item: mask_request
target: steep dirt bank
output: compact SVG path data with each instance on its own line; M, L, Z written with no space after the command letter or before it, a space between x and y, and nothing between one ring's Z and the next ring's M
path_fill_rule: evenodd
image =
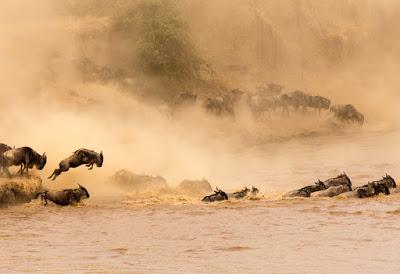
M8 205L12 204L25 203L29 202L33 199L37 192L41 190L42 186L42 181L40 177L34 176L28 176L30 177L22 176L24 177L6 178L0 178L0 206Z

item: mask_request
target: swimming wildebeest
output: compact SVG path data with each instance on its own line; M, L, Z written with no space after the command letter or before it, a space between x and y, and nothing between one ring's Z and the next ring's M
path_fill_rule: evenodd
M86 188L80 185L79 184L79 188L75 189L67 189L60 191L46 191L37 193L35 197L36 200L40 196L45 205L47 205L47 200L49 200L58 205L63 206L71 205L77 203L81 202L81 200L86 199L90 197L89 193Z
M331 178L322 182L325 186L325 190L318 191L311 194L312 197L333 197L345 192L348 192L352 190L352 185L351 181L347 175L346 174L342 174L334 178Z
M392 188L396 188L396 182L391 176L387 175L380 180L371 182L361 187L357 188L357 194L359 198L362 198L374 196L379 194L380 193L384 193L385 195L389 195L390 193L389 189Z
M206 196L202 199L202 202L212 202L219 201L228 200L228 195L223 191L216 188L216 189L212 195Z
M301 188L300 189L291 191L283 195L285 197L310 197L311 195L311 193L318 191L325 190L326 188L323 182L319 181L312 185L311 185Z
M339 185L337 186L332 186L324 190L318 191L311 194L311 197L332 197L337 196L343 193L351 191L348 185Z
M323 182L323 183L327 189L333 186L337 186L344 185L348 187L350 192L352 189L352 184L350 178L344 173L334 178L331 178Z
M2 158L2 163L3 169L9 176L10 174L8 168L11 166L20 166L20 174L22 175L25 169L28 175L28 170L36 166L38 170L42 170L46 164L47 160L46 152L42 155L39 154L30 147L23 147L19 148L11 149L3 153Z
M59 169L55 169L51 176L47 178L54 180L63 172L67 172L70 168L75 168L85 164L89 169L89 170L93 169L93 165L96 164L97 167L101 167L103 163L103 152L98 153L94 151L86 149L80 149L76 151L71 156L63 160L59 164Z
M251 193L253 196L257 196L259 192L259 189L253 186L252 187L251 189Z
M360 125L363 125L364 121L364 115L358 111L356 109L353 105L349 104L345 105L335 105L330 108L330 110L333 114L335 119L336 119L341 122L348 123L356 123Z
M250 191L250 189L246 187L243 190L229 194L228 197L231 197L237 199L241 199L245 197Z
M346 174L342 174L336 177L328 179L323 182L319 180L315 185L307 186L298 190L292 191L284 195L284 197L311 197L309 196L318 197L331 197L336 196L344 192L348 192L352 190L352 184L349 178Z
M0 144L0 174L3 173L3 156L2 158L3 153L13 148L11 148L11 147L5 144L1 143Z

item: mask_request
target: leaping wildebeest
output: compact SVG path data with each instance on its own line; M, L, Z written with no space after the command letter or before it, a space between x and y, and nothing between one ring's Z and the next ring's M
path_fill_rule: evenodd
M41 198L44 203L44 205L47 205L47 200L49 200L58 205L65 206L66 206L81 202L81 200L86 199L90 197L89 193L86 188L80 185L79 184L79 188L75 189L67 189L60 191L48 191L40 192L36 194L35 199L39 198L37 197L41 197Z
M54 170L51 176L48 177L48 179L52 179L54 181L62 172L66 172L71 168L75 168L85 164L89 169L89 170L93 169L93 165L96 164L97 167L101 167L103 163L103 152L98 153L92 150L84 149L78 149L69 157L63 160L59 164L59 168Z
M3 153L2 158L2 166L4 171L9 175L10 175L8 168L11 166L20 166L20 174L22 175L25 169L28 175L28 170L33 168L35 166L40 170L42 170L46 164L47 160L46 152L42 155L39 154L30 147L22 147L8 150Z

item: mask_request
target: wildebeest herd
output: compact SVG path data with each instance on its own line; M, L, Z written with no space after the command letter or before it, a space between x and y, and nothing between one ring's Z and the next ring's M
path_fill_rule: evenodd
M362 198L375 196L381 193L389 196L391 188L396 188L396 182L391 176L387 175L379 180L371 182L359 187L353 188L350 178L345 173L338 176L322 181L318 180L316 183L286 193L283 197L332 197L336 196L355 197ZM0 151L1 175L12 176L9 170L10 166L16 166L20 167L19 174L29 173L29 169L35 167L40 170L44 168L47 162L47 157L45 153L41 155L31 148L27 147L13 148L5 144L0 143ZM104 159L102 152L98 153L92 150L84 149L78 149L70 156L63 160L59 164L59 168L55 169L48 179L54 180L62 173L85 164L91 170L93 166L102 167ZM89 198L89 193L85 187L79 185L78 189L65 189L61 191L45 191L37 193L36 198L41 198L46 206L48 200L63 206L78 203L83 199ZM256 197L259 191L254 185L251 189L246 187L240 191L231 193L227 193L217 188L214 193L203 198L201 202L211 202L222 201L232 199L242 199L246 197Z
M349 177L345 174L342 174L334 178L331 178L325 181L321 181L319 180L315 183L296 190L291 191L285 194L284 197L332 197L337 196L350 197L354 197L363 198L375 196L381 193L388 195L390 194L390 189L397 187L395 180L391 176L387 175L381 179L376 181L370 182L362 186L357 187L353 188L352 183Z
M47 162L46 152L41 155L31 148L27 147L13 148L0 142L0 168L1 175L12 176L9 170L10 167L15 166L20 166L19 175L29 174L29 169L35 167L39 170L42 170L45 166ZM78 149L70 156L59 163L59 168L54 170L48 179L55 180L62 172L66 172L71 168L75 168L85 164L91 171L94 165L101 167L104 159L102 152L98 153L92 150L84 149ZM41 192L36 195L36 198L41 197L43 201L47 204L47 199L59 205L69 205L81 201L82 199L89 198L89 192L82 186L80 184L78 189L67 189L60 191L47 191Z
M285 116L289 116L293 113L304 113L309 109L314 109L320 114L322 110L329 110L334 120L344 124L350 124L363 125L364 121L364 115L357 110L352 104L335 105L331 105L331 99L318 95L312 95L302 91L296 90L291 92L283 93L283 86L272 83L268 85L256 88L255 92L246 92L239 89L235 89L213 97L204 98L202 105L207 112L219 116L234 116L241 106L247 107L253 114L255 118L270 117L274 113L279 113ZM183 93L175 97L172 104L174 108L182 106L191 107L199 100L198 96L190 93Z

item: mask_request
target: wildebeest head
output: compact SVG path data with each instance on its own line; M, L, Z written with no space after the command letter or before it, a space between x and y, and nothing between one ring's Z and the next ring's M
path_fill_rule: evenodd
M323 109L329 109L331 104L331 103L330 99L320 96L316 95L318 96L311 96L310 99L310 107L318 108Z
M252 187L251 192L253 195L257 195L259 193L259 189L253 186Z
M387 182L387 186L391 188L396 188L397 186L395 181L390 175L386 174L386 176L382 178Z
M216 194L222 197L227 200L228 200L228 195L223 191L219 189L218 188L217 186L215 191L214 189L215 194Z
M40 170L42 170L45 166L47 162L47 157L46 153L43 153L43 155L39 157L38 162L37 160L36 167Z
M99 155L98 156L97 160L96 161L96 166L98 167L102 167L103 161L104 159L102 151L101 151Z
M85 198L89 198L90 197L89 193L86 188L79 184L77 185L79 185L79 189L82 194L83 194Z

